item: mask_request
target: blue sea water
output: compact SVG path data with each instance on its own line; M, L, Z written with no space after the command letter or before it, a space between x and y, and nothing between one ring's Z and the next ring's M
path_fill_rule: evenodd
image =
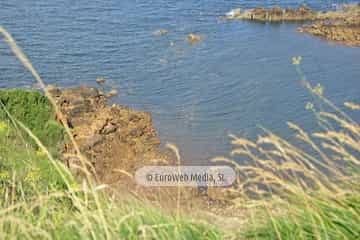
M347 101L360 102L360 49L336 45L325 40L296 32L299 23L269 24L236 21L232 22L223 21L218 18L233 8L252 8L260 5L271 6L276 4L285 7L296 7L303 2L316 9L331 9L334 3L344 3L350 1L323 1L315 0L303 1L281 0L274 1L196 0L160 0L154 1L106 0L80 0L76 1L64 0L50 1L46 0L28 1L13 0L0 2L0 23L11 32L46 82L65 87L81 85L96 85L95 80L100 75L108 80L109 85L118 89L121 94L112 101L150 112L162 142L173 142L179 146L185 162L200 163L218 155L226 155L230 148L228 133L255 138L261 132L259 125L286 136L291 132L286 129L286 121L295 121L308 130L316 127L313 116L305 107L306 102L311 101L311 95L299 84L299 78L290 59L300 54L303 58L301 66L308 80L314 84L319 83L324 86L326 95L337 104ZM0 88L21 87L31 87L34 80L15 58L5 43L0 41ZM188 33L196 33L204 36L204 41L196 45L189 45L185 40ZM152 32L160 28L170 30L167 35L159 37L153 36Z

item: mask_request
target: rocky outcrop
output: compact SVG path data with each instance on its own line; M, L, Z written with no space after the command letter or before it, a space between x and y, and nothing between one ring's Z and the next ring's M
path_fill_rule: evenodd
M339 42L339 43L351 46L360 46L360 3L344 5L339 10L333 11L315 11L305 6L301 6L296 9L291 9L289 8L283 9L278 6L268 9L261 7L242 11L241 9L235 9L227 13L225 18L229 20L244 20L268 22L302 21L315 21L313 24L304 26L298 29L299 31L323 37L327 39Z
M167 156L159 152L158 148L160 143L155 130L152 124L152 119L150 113L135 111L126 107L118 105L107 106L107 97L94 88L84 87L77 88L61 90L57 88L50 89L50 92L55 99L57 104L67 120L75 140L82 152L95 168L96 174L101 182L110 184L119 182L125 177L124 172L133 174L137 168L146 165L156 164L167 160ZM76 158L72 144L68 143L64 150L64 157L67 165L76 169Z
M304 26L298 29L300 32L309 33L313 35L318 36L349 46L360 46L360 16L355 17L348 19L343 19L328 21L320 21L310 25Z
M252 9L242 11L238 9L235 11L230 11L227 15L226 13L226 18L230 20L238 19L245 20L262 21L267 22L290 21L300 21L315 20L318 16L316 12L305 6L302 6L297 9L291 9L289 8L283 9L278 6L276 6L270 9L266 9L263 7L259 7Z
M178 187L149 188L137 185L133 177L136 170L146 165L165 165L174 164L171 153L160 152L158 148L160 143L153 125L150 113L135 111L127 107L116 105L109 106L106 95L95 88L81 87L66 89L61 89L54 87L48 87L48 91L53 97L71 129L72 134L82 153L92 165L100 182L110 185L118 197L131 193L136 193L136 196L172 209L176 207L174 199L178 193ZM196 188L182 187L181 206L185 208L200 208L215 212L223 211L230 202L220 188L210 187L203 194ZM71 142L67 142L63 151L63 160L75 176L82 176L81 172L77 171L82 165Z

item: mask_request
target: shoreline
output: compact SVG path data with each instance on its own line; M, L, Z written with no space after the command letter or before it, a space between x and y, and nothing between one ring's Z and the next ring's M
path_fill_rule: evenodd
M101 184L106 184L123 194L132 192L155 203L160 200L170 209L174 207L172 199L177 195L177 187L146 187L138 185L134 178L136 170L147 165L159 165L163 166L178 165L173 152L168 149L160 147L161 143L152 121L151 113L134 110L126 106L115 104L109 105L107 96L96 88L84 86L62 89L50 86L46 89L52 96L69 125L72 134L82 153L93 166L97 178ZM225 197L221 188L208 186L206 190L195 187L182 187L183 196L182 205L186 206L191 202L190 210L194 205L212 212L230 216L235 214L225 208L229 206L231 199L230 194ZM81 166L80 160L76 154L71 142L66 142L62 154L64 163L76 177L81 179L83 172L79 170Z

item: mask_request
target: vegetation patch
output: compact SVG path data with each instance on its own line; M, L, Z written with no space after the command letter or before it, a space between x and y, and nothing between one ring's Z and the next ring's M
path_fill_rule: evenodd
M348 196L342 196L334 198L317 196L318 197L311 197L299 194L299 201L295 204L288 206L284 215L275 217L270 215L266 215L267 223L263 224L255 224L254 229L249 231L244 234L244 238L249 239L359 239L360 235L360 225L358 224L360 220L360 195Z
M19 121L29 128L36 137L55 155L62 147L65 139L65 132L62 126L55 119L55 112L49 100L42 94L36 91L29 91L17 89L15 90L0 90L0 103L1 107L0 116L0 120L7 124L12 125L18 129L20 129L17 125L17 121ZM26 138L34 147L35 145L34 141L27 137ZM25 137L27 134L22 133Z

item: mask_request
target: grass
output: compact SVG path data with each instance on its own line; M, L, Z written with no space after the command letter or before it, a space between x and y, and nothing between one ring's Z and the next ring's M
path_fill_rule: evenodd
M345 196L333 198L317 196L310 198L308 196L304 196L298 200L298 203L293 205L293 209L289 210L282 216L278 217L268 216L271 220L264 225L260 224L254 229L244 234L247 239L359 239L360 227L359 223L360 219L359 215L360 207L360 195L356 195L354 196Z
M65 138L65 132L61 124L55 121L55 112L48 98L36 91L27 91L19 89L14 90L0 90L0 104L3 111L0 111L0 121L9 123L12 118L25 124L39 139L52 153L56 153L61 149L62 149ZM30 142L34 147L36 144L31 138L27 137L27 142ZM21 135L27 135L22 132Z
M2 121L0 127L0 185L1 197L0 202L1 206L0 213L0 239L24 238L29 239L221 239L222 234L219 230L212 226L194 221L174 214L165 213L135 199L119 202L101 191L107 186L97 186L86 181L80 184L75 180L61 162L56 160L57 169L44 152L32 144L27 143L26 138L22 138L24 131L19 134L19 126L11 116L8 122ZM15 108L20 112L25 111L26 105L19 105ZM43 105L39 103L38 107L42 109ZM22 124L27 125L26 121Z
M264 128L264 134L253 140L231 135L234 148L229 157L217 157L213 161L229 163L238 171L238 179L233 188L223 190L231 193L234 210L238 207L250 209L246 225L240 226L242 231L225 233L226 222L220 227L215 227L200 219L194 219L189 215L180 214L179 209L165 213L165 209L155 208L143 200L128 198L122 201L115 197L117 193L106 185L99 185L88 173L80 180L74 179L69 171L57 158L59 148L49 151L51 147L63 141L65 135L76 146L68 128L50 95L45 91L45 97L37 92L29 92L18 90L1 92L0 131L0 187L1 194L0 221L0 239L225 239L359 239L360 206L359 181L360 128L357 122L325 98L323 87L319 85L313 86L306 80L300 69L301 58L295 58L293 62L304 85L314 97L314 101L306 105L319 122L319 131L308 133L295 123L288 123L289 127L295 131L295 141L290 142ZM8 42L16 55L33 74L41 86L45 86L36 71L8 33L0 27ZM359 104L347 102L345 106L354 111L360 109ZM64 127L54 121L56 112ZM180 200L176 205L180 208ZM237 157L241 155L241 162Z

